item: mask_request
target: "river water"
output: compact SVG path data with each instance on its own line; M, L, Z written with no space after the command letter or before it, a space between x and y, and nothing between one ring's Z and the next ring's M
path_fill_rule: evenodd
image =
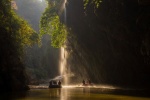
M63 86L63 88L54 88L50 89L46 86L32 86L30 90L26 92L12 93L1 94L0 96L0 100L150 100L150 95L149 97L148 91L143 90L125 89L110 87L102 86L90 87L72 86Z

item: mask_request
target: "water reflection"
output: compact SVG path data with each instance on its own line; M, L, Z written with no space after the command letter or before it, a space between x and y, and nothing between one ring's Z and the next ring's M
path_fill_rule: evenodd
M28 94L27 92L18 92L20 93L16 92L4 92L4 94L1 90L0 96L0 100L18 100L20 98L25 98L29 95Z
M133 90L115 89L110 89L94 87L73 87L67 86L69 87L57 88L50 88L34 89L29 90L31 91L17 93L13 93L7 94L9 93L4 94L0 94L0 100L130 100L150 100L148 91L140 90Z
M49 95L51 99L54 98L52 99L56 98L54 99L64 100L68 100L68 90L65 88L53 88L49 89Z
M68 100L68 97L70 97L68 96L69 95L67 89L64 88L64 89L62 88L62 90L63 92L61 92L60 100ZM68 97L67 97L68 96Z
M73 99L79 95L84 95L89 97L91 93L91 89L89 88L76 88L67 87L63 88L53 88L49 89L49 95L50 99L59 100L75 100Z
M137 92L129 90L127 91L120 89L112 89L104 88L100 88L94 87L96 88L88 87L64 87L66 88L61 88L49 89L49 92L50 100L101 100L99 99L105 100L103 99L108 100L125 100L129 99L134 100L142 100L140 99L145 100L143 99L147 100L150 100L150 98L146 99L148 98L133 98L139 95L137 95ZM139 92L140 94L142 93L140 92ZM134 95L135 93L136 95ZM131 96L135 96L133 97Z
M61 88L52 88L50 89L49 90L49 94L50 98L59 98L61 95Z
M88 88L82 88L82 89L83 94L87 94L90 95L91 91L90 90L92 89Z

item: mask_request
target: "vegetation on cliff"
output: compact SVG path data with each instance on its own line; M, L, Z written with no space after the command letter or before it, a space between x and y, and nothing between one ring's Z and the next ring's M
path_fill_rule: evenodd
M38 35L30 26L26 21L16 15L16 13L12 10L11 1L12 0L1 0L0 3L1 8L0 11L0 47L1 45L0 50L0 80L1 90L7 90L5 91L11 90L9 91L23 90L27 89L27 83L26 74L24 69L23 62L24 47L26 46L30 46L37 42L38 42Z

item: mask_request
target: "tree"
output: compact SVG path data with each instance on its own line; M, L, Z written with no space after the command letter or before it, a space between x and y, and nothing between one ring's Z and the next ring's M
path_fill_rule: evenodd
M0 46L1 46L0 51L0 84L2 87L1 89L6 91L9 90L14 91L18 90L22 90L27 89L27 82L25 70L23 64L22 58L24 53L23 48L26 46L30 46L36 42L38 42L39 41L38 36L38 34L32 29L28 23L16 15L16 14L11 8L11 0L1 0L0 3L0 7L1 5L2 9L0 9Z
M49 34L51 37L51 45L54 47L58 48L62 46L63 46L64 42L65 43L67 36L68 32L67 34L67 28L60 20L58 12L59 8L58 6L60 5L60 0L56 0L55 2L52 0L47 0L48 4L48 6L43 14L42 18L41 16L40 26L41 30L40 28L41 35L45 34Z

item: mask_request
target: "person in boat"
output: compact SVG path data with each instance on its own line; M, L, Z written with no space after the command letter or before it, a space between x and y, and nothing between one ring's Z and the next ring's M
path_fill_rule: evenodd
M61 81L59 79L58 84L60 87L61 85Z
M62 88L60 80L58 83L56 80L51 80L49 83L49 88Z
M53 81L51 80L49 83L50 87L51 86L53 85Z
M82 82L83 84L84 85L85 85L85 81L84 78Z
M88 83L90 86L91 84L91 80L89 78Z

